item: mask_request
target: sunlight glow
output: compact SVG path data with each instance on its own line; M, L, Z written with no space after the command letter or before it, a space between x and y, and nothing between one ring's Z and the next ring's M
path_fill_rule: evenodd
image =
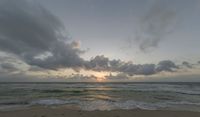
M97 82L103 82L107 79L104 77L98 77L96 78Z

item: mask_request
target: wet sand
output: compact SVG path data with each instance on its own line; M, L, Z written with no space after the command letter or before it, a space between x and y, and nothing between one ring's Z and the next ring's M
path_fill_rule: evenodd
M34 107L32 108L19 110L5 111L0 111L0 117L200 117L200 112L194 112L180 111L176 111L158 110L141 110L137 109L133 110L121 110L103 111L88 111L76 110L72 110L68 108L62 107L57 108L41 107Z

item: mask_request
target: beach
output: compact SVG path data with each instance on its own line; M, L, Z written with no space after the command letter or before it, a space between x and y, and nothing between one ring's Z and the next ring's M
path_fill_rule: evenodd
M0 0L0 117L200 117L200 39L198 39L200 35L200 0Z
M161 110L143 110L139 109L129 110L120 110L102 111L88 111L78 110L74 110L64 107L51 108L49 107L34 107L32 108L19 110L7 111L0 111L0 117L198 117L200 116L200 112L181 111L177 111Z

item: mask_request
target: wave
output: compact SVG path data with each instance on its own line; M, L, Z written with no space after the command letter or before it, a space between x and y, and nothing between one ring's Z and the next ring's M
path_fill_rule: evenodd
M152 110L161 110L165 109L180 110L197 111L199 111L200 103L195 103L183 101L179 102L174 102L156 103L150 103L138 101L130 100L118 102L114 102L104 101L99 100L99 101L81 102L81 104L80 105L82 110L90 111L99 110L114 110L121 109L128 110L135 109ZM191 107L194 106L198 106L198 108L193 110L192 110L189 108L183 108L182 109L183 105L190 105Z
M134 109L136 108L152 110L161 109L175 109L179 108L189 110L189 109L198 108L200 111L200 85L195 84L195 85L191 84L187 85L188 84L180 84L182 85L174 84L114 84L88 84L81 83L77 84L32 84L14 85L6 84L8 85L1 84L0 95L1 93L0 100L0 109L6 107L4 108L15 106L33 106L37 105L46 106L72 105L79 106L83 110L103 110L126 109Z
M179 110L184 109L186 108L181 108L185 105L193 107L197 107L199 108L195 110L199 110L200 106L200 103L189 102L185 101L173 102L174 101L158 102L146 102L131 100L119 101L99 100L91 101L75 100L69 99L67 100L63 99L58 99L54 98L50 99L40 99L29 101L31 102L21 103L22 102L17 103L11 102L1 103L0 108L0 110L4 108L2 107L6 107L4 109L8 107L16 107L22 105L20 106L25 106L25 105L30 107L31 106L39 105L42 106L53 106L66 105L73 104L77 106L82 110L92 111L95 110L108 110L125 109L123 110L136 109L152 110L169 109L179 109ZM185 109L188 110L186 109L190 110L190 108ZM193 111L195 111L194 109Z
M35 100L30 102L30 105L44 105L48 106L53 105L61 105L69 103L68 101L59 99L41 99L39 100Z
M199 111L200 105L200 103L189 102L185 101L174 102L170 101L162 102L145 102L132 100L116 101L117 102L106 100L101 100L87 101L71 99L66 100L64 99L49 98L45 99L42 99L32 100L28 102L24 103L18 102L9 102L1 103L0 106L0 110L11 109L11 110L15 108L15 109L23 107L29 107L38 105L43 106L49 106L70 105L74 105L78 107L82 110L90 111L99 110L114 110L121 109L128 110L135 109L154 110L161 110L166 109L177 110L175 109L182 110L195 111ZM188 108L184 108L185 105ZM195 110L194 107L197 107ZM188 107L193 107L191 108Z

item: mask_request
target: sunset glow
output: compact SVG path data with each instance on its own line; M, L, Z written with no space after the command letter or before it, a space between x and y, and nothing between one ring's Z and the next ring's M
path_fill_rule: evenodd
M97 82L103 82L107 79L104 77L98 77L96 78Z

